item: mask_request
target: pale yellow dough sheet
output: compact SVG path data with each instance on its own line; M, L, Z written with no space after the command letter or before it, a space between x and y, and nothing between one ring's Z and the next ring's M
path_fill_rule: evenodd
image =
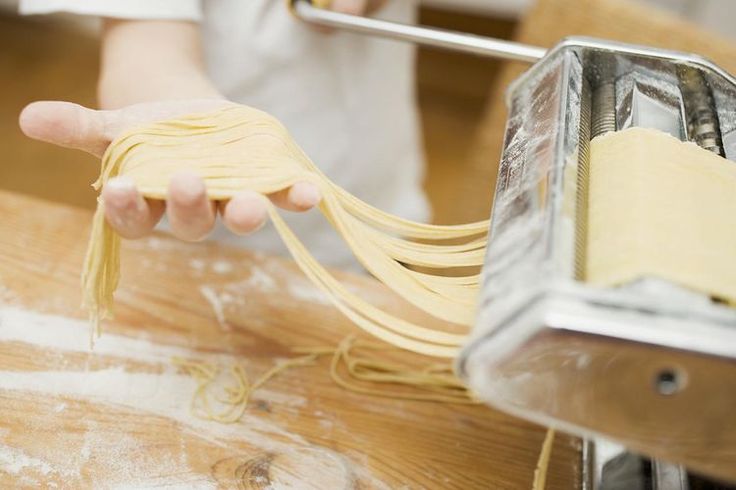
M596 138L591 142L588 222L587 281L600 286L616 286L647 276L661 278L734 304L736 300L736 164L692 143L684 143L667 134L652 129L632 128Z

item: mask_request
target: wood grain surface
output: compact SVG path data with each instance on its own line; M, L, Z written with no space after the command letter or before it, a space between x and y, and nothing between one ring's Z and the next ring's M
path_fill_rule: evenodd
M117 295L117 317L105 324L102 336L90 352L87 323L79 306L79 274L91 216L89 212L15 194L0 193L0 488L306 488L329 489L354 488L529 489L545 429L480 406L455 406L377 398L345 392L330 381L326 359L317 365L290 370L256 391L240 423L228 425L202 420L188 410L196 383L172 366L172 356L226 363L239 362L255 378L281 358L290 357L292 347L331 344L357 329L324 300L289 259L261 256L211 243L185 244L161 234L123 245L123 280ZM553 450L548 489L574 489L579 477L579 441L561 435ZM406 309L396 298L367 277L341 275L352 288L375 303L393 310Z

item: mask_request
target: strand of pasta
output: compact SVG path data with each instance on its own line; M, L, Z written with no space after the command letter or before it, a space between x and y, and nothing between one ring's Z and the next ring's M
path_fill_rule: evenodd
M546 482L547 474L550 462L551 454L555 436L555 430L552 428L548 428L541 448L534 474L532 490L544 490L546 487Z
M385 344L370 343L359 340L354 336L348 336L335 347L299 348L295 352L312 354L320 356L331 355L330 374L334 382L345 389L354 392L373 396L420 401L427 401L462 404L480 404L455 375L450 363L442 364L440 370L435 363L424 367L401 365L372 358L367 359L356 357L352 350L359 348L377 351L397 350ZM414 393L395 390L389 390L358 384L350 380L358 380L374 384L387 384L400 385L414 389ZM341 376L339 370L341 363L348 375L347 379Z
M318 356L311 354L291 359L278 363L267 371L251 384L244 368L238 364L232 364L229 369L232 382L221 387L227 396L223 397L212 395L213 385L221 371L220 367L213 363L205 361L194 361L176 357L172 358L172 362L195 379L197 386L193 395L190 408L193 413L205 419L223 423L234 423L241 419L253 392L278 374L290 368L313 364ZM211 403L211 397L225 408L218 413Z
M428 355L453 358L457 354L459 347L465 338L465 334L454 334L428 329L398 318L375 307L349 291L309 254L301 242L290 237L293 233L274 209L269 205L271 219L282 237L287 237L284 242L298 265L307 276L331 301L339 310L360 327L369 333L386 342L405 349Z
M304 347L292 349L301 356L277 363L251 384L244 368L239 364L232 364L229 370L232 382L221 387L226 396L222 397L211 393L216 389L213 385L221 371L219 366L211 362L173 358L172 362L195 379L197 386L192 398L191 407L192 412L202 418L223 423L236 423L242 418L253 392L274 377L290 368L313 365L319 357L330 356L330 376L337 385L349 391L365 395L416 401L458 404L480 404L455 376L449 363L413 367L399 365L391 362L357 356L353 351L359 349L374 351L389 351L393 348L385 344L363 341L352 335L342 340L336 347ZM554 429L548 428L538 458L533 477L532 490L544 490L555 436ZM386 384L397 385L412 388L414 392L385 389L379 386ZM212 405L210 397L225 408L218 412ZM348 377L344 378L338 373L342 364ZM354 380L369 384L358 384Z
M354 336L348 336L335 347L314 347L293 349L299 356L276 363L252 383L242 365L233 362L227 370L228 375L225 380L220 380L224 368L213 362L187 359L176 357L171 362L192 377L197 384L193 394L190 409L194 414L202 418L223 423L234 423L240 420L247 407L253 392L277 375L291 368L310 366L320 357L330 356L330 376L337 385L350 391L367 395L410 400L460 404L476 404L481 403L473 397L454 374L450 363L421 366L402 365L378 359L360 357L353 352L357 349L386 352L397 349L385 344L360 341ZM382 385L402 386L412 391L381 388ZM340 374L341 365L347 374L347 379Z

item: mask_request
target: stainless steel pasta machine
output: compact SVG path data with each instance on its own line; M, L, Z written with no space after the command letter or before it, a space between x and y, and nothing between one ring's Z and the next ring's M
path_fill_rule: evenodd
M645 277L618 288L594 288L584 281L588 148L594 136L634 126L654 128L698 145L736 162L736 79L706 59L690 54L580 37L565 39L548 51L522 44L338 13L315 8L308 0L293 0L295 15L312 23L487 56L533 62L533 66L510 86L506 95L509 112L496 189L476 325L458 361L458 373L483 400L504 411L576 434L584 439L581 489L676 489L727 488L727 481L736 482L736 308L655 277Z

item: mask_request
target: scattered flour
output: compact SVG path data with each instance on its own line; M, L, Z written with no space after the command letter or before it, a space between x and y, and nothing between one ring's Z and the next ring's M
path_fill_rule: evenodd
M227 323L224 311L224 301L215 289L209 285L202 285L199 289L201 293L210 304L220 327L226 330L231 330Z
M253 399L261 399L281 405L298 408L304 407L307 403L307 399L305 397L297 395L284 393L271 390L264 388L260 388L253 393Z
M172 373L161 374L137 373L128 372L121 368L109 368L95 371L46 371L34 372L0 371L0 389L74 398L98 403L128 407L178 422L186 432L223 447L229 447L228 441L246 441L266 451L283 451L295 445L309 445L302 438L257 415L246 413L238 424L223 424L198 418L190 412L191 398L197 384L191 377Z
M193 259L189 261L189 266L193 269L199 272L205 271L206 263L204 260L200 259Z
M213 263L212 268L215 273L220 274L227 274L233 271L233 267L230 262L223 260L218 260Z
M209 268L217 274L224 275L233 271L234 269L233 265L228 261L224 260L216 260L209 267L208 261L198 258L194 258L189 261L189 267L199 273L205 272Z
M262 269L256 266L250 266L250 274L246 279L221 285L204 284L199 287L200 292L210 304L218 323L224 331L230 331L231 327L227 321L225 312L228 305L239 304L245 304L250 292L254 290L261 292L270 292L278 289L276 280ZM233 268L232 263L225 261L216 261L212 266L213 271L219 274L228 274ZM202 261L202 268L207 267Z
M198 418L190 412L190 401L197 384L191 377L176 373L172 367L161 374L130 372L120 366L93 371L72 371L60 370L38 371L0 371L0 390L11 390L72 398L128 407L175 420L186 430L206 439L227 446L227 440L246 440L262 449L275 451L288 448L294 444L309 445L302 438L259 416L246 413L239 424L227 425ZM62 351L89 352L89 327L86 321L32 312L9 306L0 306L0 341L17 341ZM172 356L192 357L192 353L184 349L151 343L147 341L105 333L96 343L92 355L112 355L169 366ZM301 397L267 391L265 395L271 402L293 406L305 403ZM210 357L216 362L234 360L230 356L219 355Z
M22 342L41 347L67 351L89 353L89 323L83 320L33 312L17 307L0 305L0 341ZM152 343L142 338L134 338L106 333L95 341L94 354L117 356L145 362L169 363L171 358L191 355L190 351L180 348ZM142 330L141 337L146 334Z
M162 251L181 250L191 251L192 249L187 242L180 241L173 238L166 238L155 236L151 236L141 240L134 240L126 242L126 246L137 249L162 250Z
M12 475L17 475L25 470L30 469L43 475L47 475L53 471L53 467L45 461L41 459L31 457L21 450L0 444L0 470L8 473Z
M288 291L291 296L302 301L326 305L331 304L330 300L326 294L315 286L308 282L299 280L291 280L288 285Z
M262 413L246 411L238 424L223 424L201 419L191 413L190 404L197 382L169 367L159 374L127 371L121 366L96 370L0 371L0 391L39 394L45 397L60 397L131 409L170 420L188 437L196 437L229 451L238 451L242 441L267 453L291 453L297 448L315 448L308 441L281 426ZM93 423L84 435L84 441L74 452L61 459L64 467L54 467L49 460L32 457L23 451L0 443L0 471L16 475L19 481L31 474L37 477L67 475L78 478L84 466L93 459L107 463L112 477L104 483L107 488L215 488L215 483L210 477L191 470L186 460L175 449L168 455L148 460L142 450L133 458L138 440L122 433L111 439L108 434L97 432ZM63 357L64 352L84 352L94 356L110 355L169 366L172 356L192 357L192 352L177 347L155 344L145 340L106 333L96 342L94 352L89 352L89 324L84 320L33 312L12 306L0 304L0 342L20 342L47 348ZM253 396L287 407L300 407L307 403L305 398L260 388ZM355 474L377 488L387 488L359 464L352 464ZM207 356L216 362L231 360L230 356L218 354ZM66 403L59 400L52 410L57 414L66 410Z
M143 258L140 263L141 267L149 271L166 272L168 268L165 263L156 260L152 260L147 258Z
M256 266L252 266L250 270L250 276L239 283L251 288L255 288L264 291L272 291L276 289L276 283L274 279L262 269Z

